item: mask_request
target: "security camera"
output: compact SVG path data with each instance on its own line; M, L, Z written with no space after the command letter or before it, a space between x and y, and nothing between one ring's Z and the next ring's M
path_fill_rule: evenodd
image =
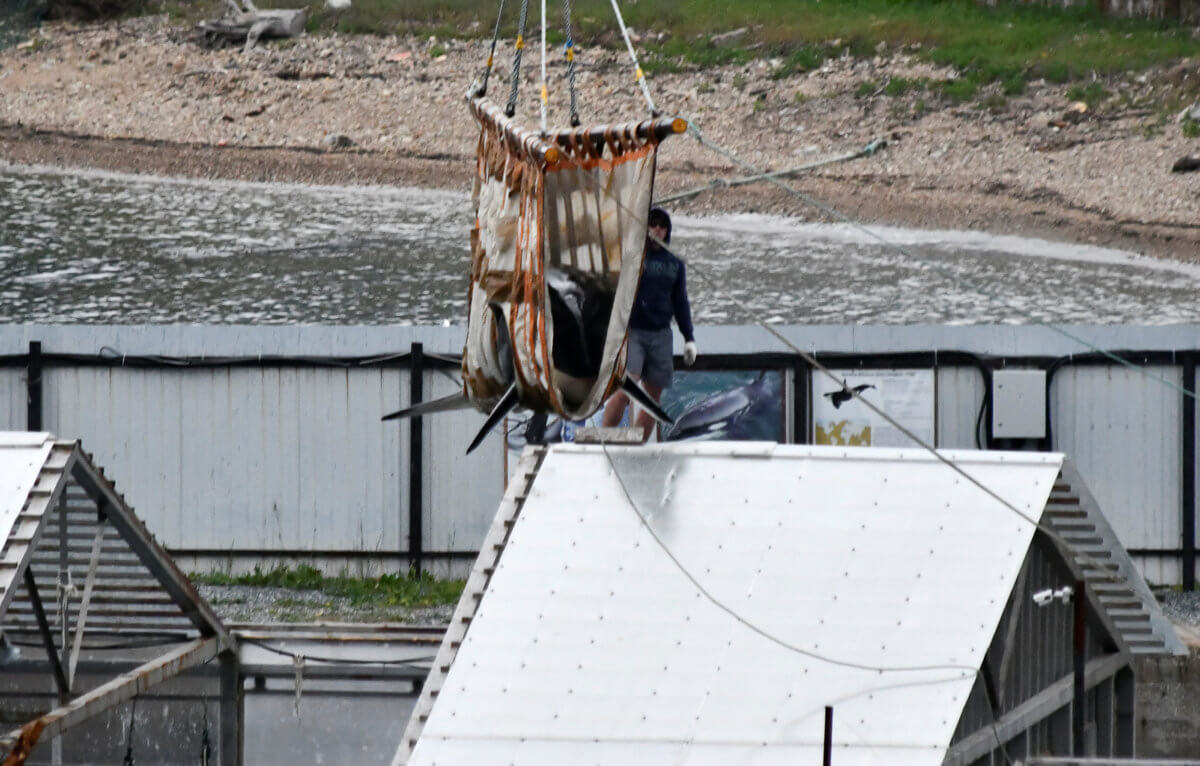
M1072 586L1064 586L1058 590L1048 588L1036 592L1032 594L1032 599L1037 606L1044 607L1050 604L1056 599L1065 604L1070 602L1074 592Z

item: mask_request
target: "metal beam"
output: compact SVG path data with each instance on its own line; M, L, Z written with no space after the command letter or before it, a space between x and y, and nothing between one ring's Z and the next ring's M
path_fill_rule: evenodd
M236 651L230 650L220 654L220 691L219 716L218 759L219 766L239 766L243 763L244 739L244 692L243 677Z
M19 739L31 748L40 737L54 738L70 728L147 690L164 681L180 674L189 668L206 662L217 654L219 646L216 637L195 639L180 647L148 662L78 697L0 738L0 747L11 748Z
M43 642L61 695L68 695L70 691L70 684L64 672L58 651L55 646L37 586L32 571L26 567L24 574L24 579Z
M105 529L105 521L103 516L97 525L83 594L74 631L74 641L68 660L68 682L73 685L78 658L81 650L87 618L97 573Z
M1182 398L1183 437L1182 442L1182 516L1181 520L1182 536L1182 589L1193 592L1196 588L1196 473L1197 469L1196 440L1197 421L1195 395L1185 393ZM1183 377L1182 386L1186 392L1196 392L1196 363L1194 354L1190 353L1185 356L1182 373Z
M43 430L43 408L42 381L43 365L41 349L41 342L32 340L29 344L26 379L27 393L27 430L37 432Z
M973 733L951 746L943 762L943 766L961 766L975 761L1061 709L1069 706L1073 695L1074 679L1073 674L1061 678L1003 716L992 725L985 724ZM1091 688L1129 666L1129 656L1122 652L1096 657L1085 666L1085 687Z
M71 475L104 511L108 520L181 610L203 636L216 635L220 640L222 649L231 648L233 644L221 620L204 600L166 552L154 539L117 492L109 480L101 475L85 458L76 461Z
M423 420L420 415L409 419L410 430L408 475L409 481L409 494L408 547L411 568L419 573L423 563L423 447ZM423 378L424 364L423 343L412 343L409 372L410 384L410 406L414 406L423 400Z

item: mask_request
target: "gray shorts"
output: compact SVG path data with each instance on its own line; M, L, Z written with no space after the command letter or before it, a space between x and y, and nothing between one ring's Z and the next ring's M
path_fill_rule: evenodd
M626 368L629 373L638 379L665 389L671 386L673 373L673 341L672 330L670 326L660 330L641 330L630 328L629 335Z

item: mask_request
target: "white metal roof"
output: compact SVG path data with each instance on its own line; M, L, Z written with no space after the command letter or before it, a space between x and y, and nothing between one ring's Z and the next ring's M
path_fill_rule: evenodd
M0 431L0 548L8 536L38 478L41 469L53 445L53 438L49 433Z
M647 449L564 445L551 450L540 470L409 761L421 764L467 763L774 764L814 763L821 755L825 705L834 707L835 764L939 764L1031 541L1033 526L923 450L702 443ZM1018 509L1038 519L1060 468L1061 454L943 452Z

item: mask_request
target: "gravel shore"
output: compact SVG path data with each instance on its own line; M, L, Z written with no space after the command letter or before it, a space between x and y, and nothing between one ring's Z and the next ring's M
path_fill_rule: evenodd
M1103 84L1112 97L1101 103L1072 106L1065 86L1035 81L1025 93L985 109L974 103L952 105L919 90L889 97L882 86L892 77L944 79L955 74L920 61L910 51L883 50L871 61L834 55L817 71L776 79L771 60L698 72L662 73L650 79L654 98L665 111L686 116L711 140L761 168L780 170L862 148L875 139L885 139L888 147L876 155L794 178L793 186L858 220L934 228L971 229L1111 246L1164 257L1200 262L1200 173L1171 173L1177 158L1200 154L1200 139L1188 137L1153 105L1200 82L1200 60ZM160 16L92 26L48 25L26 44L0 52L0 160L186 176L469 189L477 131L462 97L487 56L485 43L405 37L305 36L242 53L240 49L206 50ZM640 118L647 113L623 52L587 49L580 58L579 96L585 123ZM688 136L666 141L659 163L658 189L663 194L746 172ZM742 211L781 213L808 220L828 220L825 213L771 186L755 185L707 193L675 207L696 213ZM566 124L564 67L556 55L550 67L550 125ZM537 124L537 57L527 57L520 114ZM492 97L504 99L507 59L498 54Z
M353 604L349 598L331 595L315 590L297 590L279 587L267 587L243 585L213 585L199 584L196 588L226 623L294 623L327 622L388 623L424 626L444 626L451 620L454 605L414 608L398 606L361 606Z

